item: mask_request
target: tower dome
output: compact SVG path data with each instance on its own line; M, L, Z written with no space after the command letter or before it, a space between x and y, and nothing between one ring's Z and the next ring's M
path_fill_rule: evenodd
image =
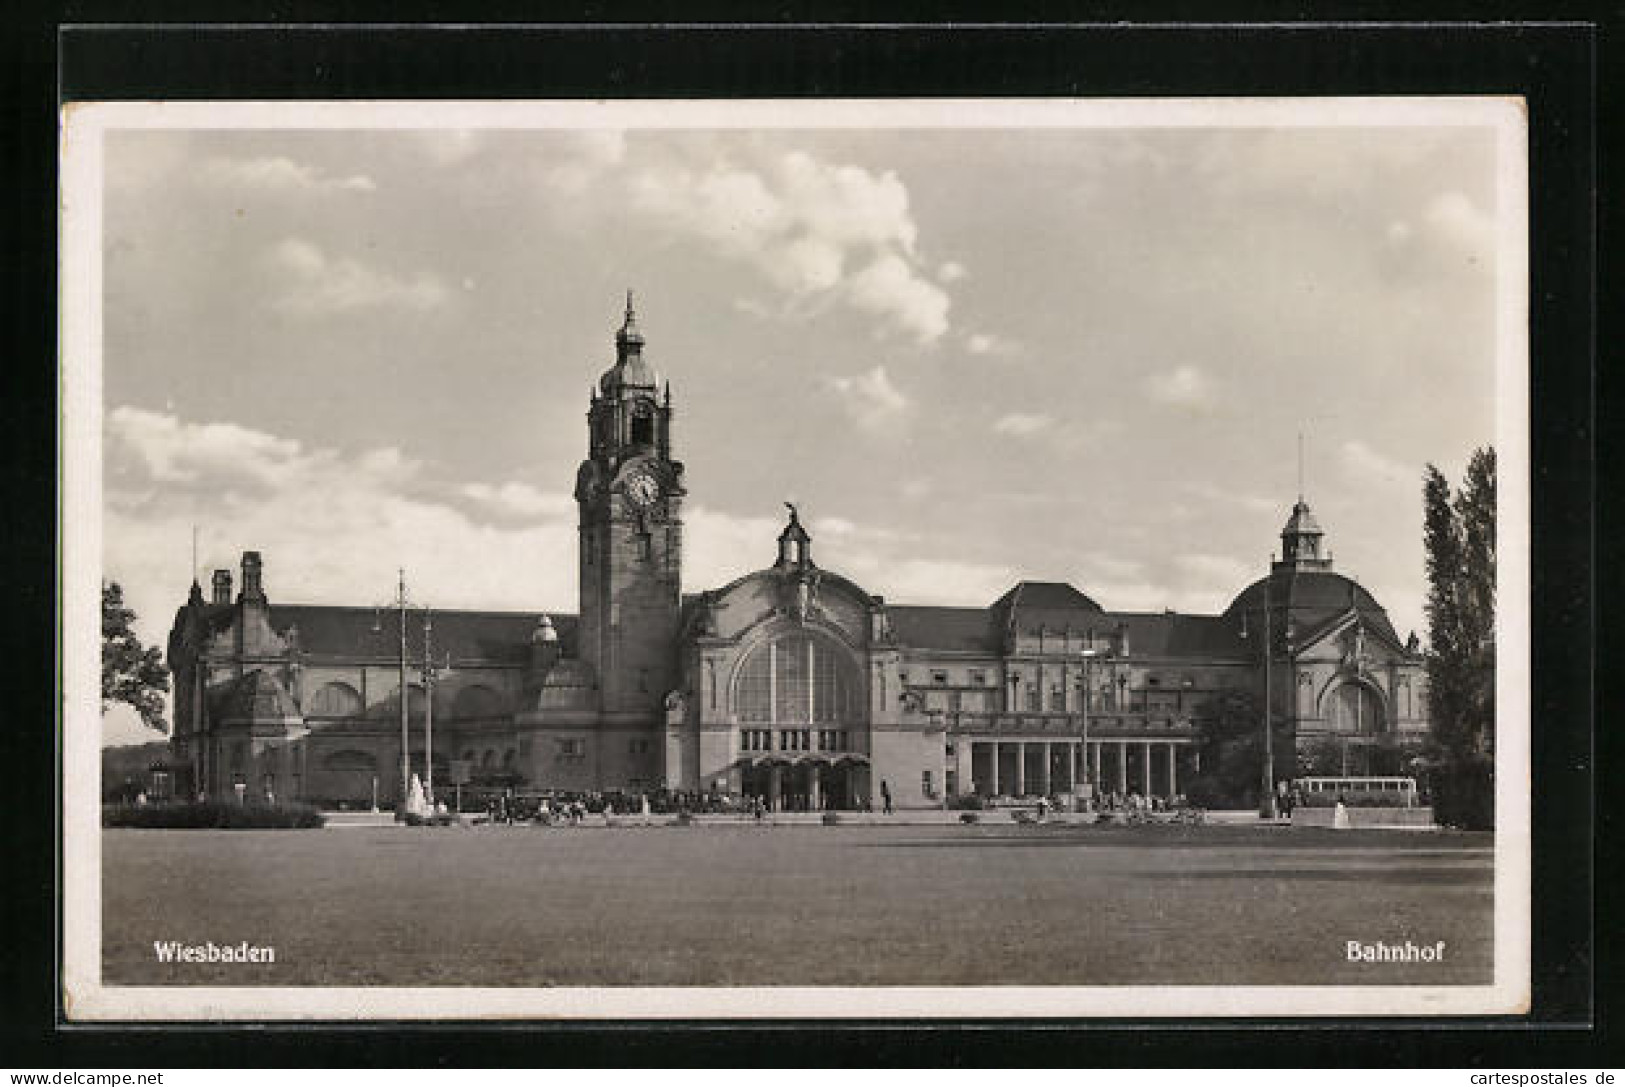
M636 323L632 292L628 290L623 325L616 335L617 362L600 377L599 390L606 397L617 397L623 389L656 390L659 386L659 376L643 357L642 352L645 341Z

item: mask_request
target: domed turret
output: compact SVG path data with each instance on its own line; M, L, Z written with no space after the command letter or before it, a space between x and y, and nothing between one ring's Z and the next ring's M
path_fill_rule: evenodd
M1300 495L1281 533L1282 547L1282 557L1277 566L1289 566L1302 570L1331 570L1330 556L1321 554L1324 533L1305 500Z
M599 391L606 397L617 397L627 389L656 390L660 383L659 376L641 355L645 340L637 327L632 292L628 291L623 325L616 335L617 362L599 378Z

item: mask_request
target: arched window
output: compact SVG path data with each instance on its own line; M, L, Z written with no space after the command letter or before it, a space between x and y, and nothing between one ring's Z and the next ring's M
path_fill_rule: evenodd
M318 717L346 717L359 716L362 711L362 699L358 692L348 684L336 681L327 683L316 691L311 700L308 715Z
M832 642L803 633L791 633L756 647L739 670L734 689L734 709L740 722L795 724L837 722L852 719L857 703L857 678L844 650Z
M1385 719L1383 707L1375 692L1363 684L1344 683L1330 693L1327 716L1331 730L1338 733L1355 734L1373 734L1385 731Z

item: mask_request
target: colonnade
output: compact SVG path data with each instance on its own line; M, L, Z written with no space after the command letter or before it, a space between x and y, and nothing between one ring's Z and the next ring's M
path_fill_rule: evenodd
M1133 790L1146 795L1178 796L1178 748L1190 745L1176 741L1150 740L1056 741L973 741L962 739L969 756L959 775L959 791L970 791L977 767L985 760L991 774L975 778L974 787L993 795L1046 795L1059 792L1074 792L1084 781L1093 782L1101 791L1127 793ZM1140 758L1140 780L1131 782L1129 772L1130 752L1137 747ZM1027 774L1028 753L1036 748L1042 751L1037 775ZM1014 749L1015 775L1003 774L1000 762ZM1110 778L1102 772L1109 761L1112 772Z

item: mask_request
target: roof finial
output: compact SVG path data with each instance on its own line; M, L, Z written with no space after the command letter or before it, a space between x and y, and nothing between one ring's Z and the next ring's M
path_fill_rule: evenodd
M626 293L626 303L625 316L628 322L632 321L634 317L634 297L632 289L629 288Z

